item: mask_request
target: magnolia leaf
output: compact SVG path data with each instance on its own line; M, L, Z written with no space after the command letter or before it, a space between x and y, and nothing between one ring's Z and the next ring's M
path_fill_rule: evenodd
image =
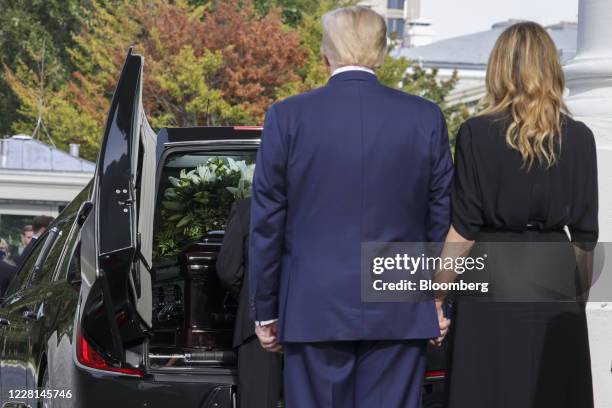
M173 188L167 188L164 193L164 197L171 200L176 198L177 197L176 190Z
M188 224L193 218L190 214L189 214L185 216L177 223L176 227L179 228Z
M162 201L162 205L167 209L169 210L180 211L184 208L183 207L182 203L175 201Z

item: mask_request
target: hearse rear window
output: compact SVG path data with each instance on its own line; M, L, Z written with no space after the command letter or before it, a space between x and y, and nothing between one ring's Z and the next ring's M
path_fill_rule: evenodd
M238 199L250 196L252 179L255 165L256 149L196 153L192 152L179 152L169 155L165 161L161 172L157 197L154 244L154 260L174 258L186 244L211 236L221 237L233 202Z

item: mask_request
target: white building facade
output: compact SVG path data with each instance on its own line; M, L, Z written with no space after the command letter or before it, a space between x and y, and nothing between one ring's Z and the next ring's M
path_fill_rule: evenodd
M432 42L434 36L434 32L429 21L421 18L421 0L364 0L358 4L369 7L383 16L386 20L390 38L400 47L414 47L426 45Z
M92 178L95 170L95 164L78 157L78 146L71 146L72 154L48 145L25 135L19 135L0 140L0 236L15 245L20 230L33 216L42 215L57 216L64 206L70 202Z
M502 31L519 20L511 19L493 24L489 30L437 41L430 44L411 48L403 47L395 50L392 54L397 57L404 57L410 60L415 61L425 68L430 69L435 68L439 70L439 78L448 80L456 71L459 78L458 84L448 97L447 102L451 104L465 103L468 107L474 107L485 94L485 81L486 69L489 55L497 39ZM562 62L566 62L576 54L577 32L577 24L573 22L561 22L546 27L557 47Z

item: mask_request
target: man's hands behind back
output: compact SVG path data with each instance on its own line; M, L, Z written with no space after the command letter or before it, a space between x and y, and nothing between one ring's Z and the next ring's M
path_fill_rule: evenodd
M279 344L278 339L278 321L262 326L256 326L255 332L259 340L262 347L266 350L272 352L282 352L282 345Z

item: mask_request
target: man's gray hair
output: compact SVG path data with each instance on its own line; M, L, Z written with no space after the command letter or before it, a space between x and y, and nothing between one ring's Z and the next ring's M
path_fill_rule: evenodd
M361 6L352 6L333 10L322 16L323 37L321 44L321 51L328 59L331 65L337 67L351 65L356 65L371 68L378 68L382 63L387 51L387 27L383 17L369 8Z

